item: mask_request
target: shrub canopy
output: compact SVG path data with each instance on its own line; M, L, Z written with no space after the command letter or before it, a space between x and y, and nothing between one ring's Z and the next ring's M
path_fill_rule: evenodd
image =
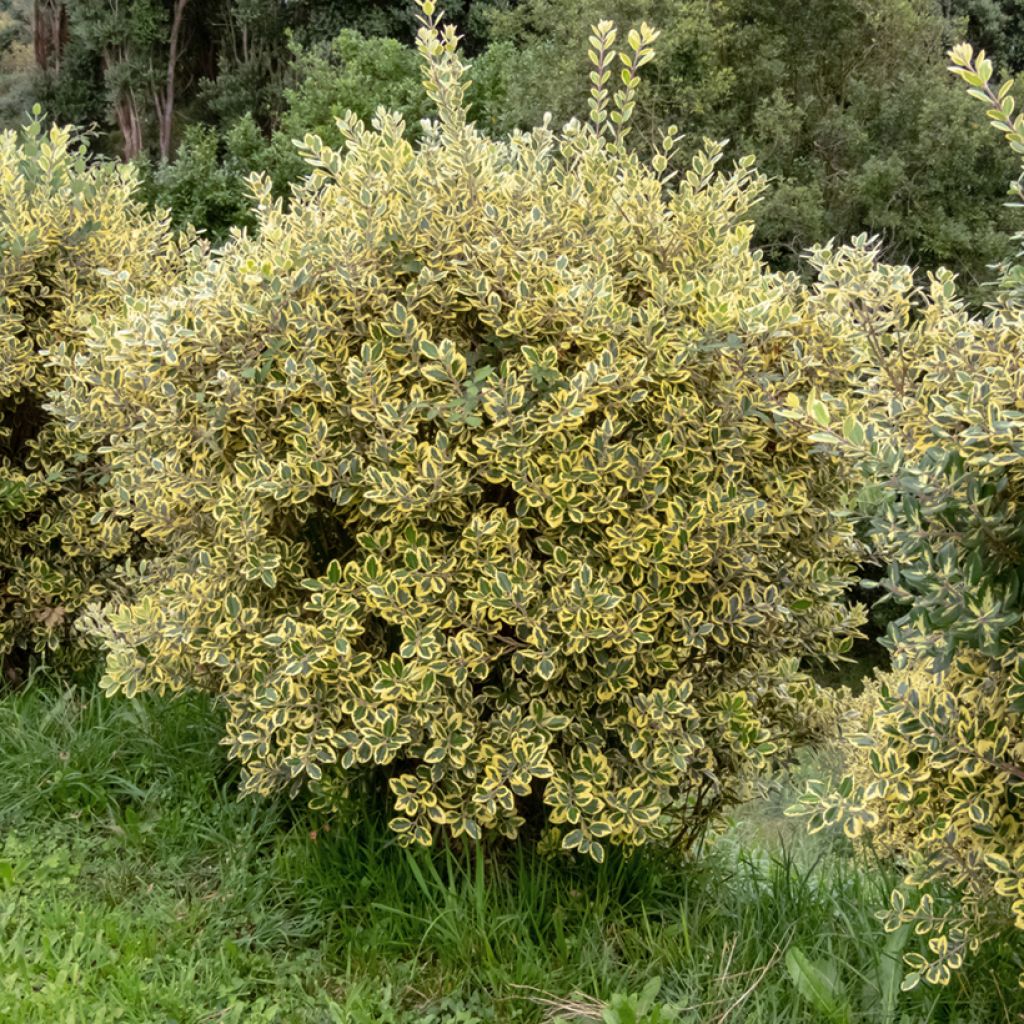
M604 844L692 837L767 764L830 721L831 701L802 669L802 658L840 656L862 616L842 602L857 548L839 504L844 484L835 461L814 455L805 425L775 412L783 396L810 388L828 360L817 314L795 277L769 273L751 248L748 212L764 184L749 162L720 173L721 148L711 144L670 188L673 133L649 165L624 145L640 66L649 59L653 32L632 32L619 62L610 24L595 29L596 82L590 122L489 141L468 124L457 39L425 3L419 46L439 120L414 147L399 116L378 110L372 129L346 117L343 152L306 139L312 172L286 210L258 183L257 233L238 237L168 295L134 301L122 325L102 325L60 403L65 417L109 438L109 509L154 547L135 577L135 594L91 620L109 648L105 685L112 693L203 687L223 694L229 709L226 742L244 765L244 790L264 793L308 782L329 803L368 765L387 766L399 836L425 844L438 824L455 834L516 833L530 812L564 845L603 858ZM613 95L606 86L615 62L626 84Z

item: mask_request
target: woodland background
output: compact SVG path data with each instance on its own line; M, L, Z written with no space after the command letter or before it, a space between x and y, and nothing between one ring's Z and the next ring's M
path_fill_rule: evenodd
M451 0L448 13L464 34L463 48L473 61L472 103L477 123L496 135L535 124L549 110L556 125L586 109L585 27L605 17L626 25L645 19L661 30L658 59L649 71L633 124L639 147L676 122L694 151L705 136L730 140L732 156L753 152L773 185L758 214L758 242L773 265L792 269L810 244L867 231L882 238L884 258L926 269L946 265L959 273L962 288L976 298L991 266L1012 254L1013 213L1000 202L1015 171L1013 156L972 112L971 101L945 70L948 46L966 37L1011 74L1024 60L1024 2L1009 0L638 0ZM266 171L281 194L305 172L292 140L317 132L330 145L341 141L333 120L348 108L367 118L380 103L402 112L413 134L428 110L413 49L415 6L406 0L64 0L1 0L0 5L0 127L18 126L36 103L56 122L94 127L94 150L143 165L148 197L219 240L251 217L244 175Z

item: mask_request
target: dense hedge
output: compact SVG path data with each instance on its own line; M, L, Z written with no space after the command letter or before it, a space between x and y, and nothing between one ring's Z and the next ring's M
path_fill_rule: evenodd
M115 582L112 568L132 550L132 536L128 526L105 517L98 497L106 470L72 425L54 420L46 410L48 395L74 363L90 324L122 307L125 295L163 286L184 261L186 251L169 232L165 217L153 215L135 201L135 170L110 164L86 164L84 144L67 128L44 132L36 122L19 133L0 133L0 665L16 651L74 647L71 623L85 602L106 596Z
M489 829L514 836L527 817L548 827L548 840L603 858L605 844L692 838L769 763L830 725L834 703L803 670L804 659L839 656L863 615L843 602L858 549L841 507L845 484L839 461L814 454L806 425L778 412L786 396L806 393L837 357L817 309L794 276L769 273L750 247L748 212L764 184L749 163L719 172L720 148L710 145L676 181L668 167L675 134L648 165L625 145L639 68L650 58L653 32L632 32L619 61L610 24L594 30L595 83L590 122L489 141L466 121L465 72L453 36L425 1L419 45L439 120L414 147L398 116L378 111L372 130L345 118L343 152L306 139L312 174L285 211L262 184L254 235L237 237L180 288L133 304L122 324L97 327L61 402L62 415L108 440L110 509L153 547L134 577L135 592L89 622L109 648L105 686L114 693L202 687L225 695L231 755L244 762L244 790L264 793L309 782L328 804L369 764L387 766L400 837L427 844L437 826L474 837Z

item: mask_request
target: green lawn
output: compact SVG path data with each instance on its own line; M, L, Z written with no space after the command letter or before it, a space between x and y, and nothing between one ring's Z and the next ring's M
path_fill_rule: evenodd
M654 1010L644 1020L721 1024L795 1022L995 1022L1024 1020L1024 999L1015 982L1021 946L995 942L945 989L897 993L892 949L873 917L892 881L878 868L855 864L844 847L803 838L794 823L778 821L784 795L743 812L697 865L662 856L611 859L602 867L499 849L482 855L471 849L410 853L398 848L377 818L326 824L301 807L236 800L233 773L224 760L217 716L199 700L111 700L39 679L25 690L0 699L0 1023L99 1024L106 1022L371 1023L601 1020L603 1001L662 979ZM833 1015L806 1002L791 974L795 948L836 974ZM636 1000L618 998L608 1020L629 1024Z

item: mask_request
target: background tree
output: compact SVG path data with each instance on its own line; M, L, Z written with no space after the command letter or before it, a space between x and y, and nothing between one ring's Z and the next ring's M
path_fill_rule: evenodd
M224 239L232 226L252 223L252 215L246 176L255 170L271 175L277 195L287 196L290 186L310 171L294 143L313 133L330 145L341 146L344 140L336 120L351 110L367 123L379 105L402 114L412 136L419 131L419 120L428 114L428 99L422 88L415 51L394 39L383 37L366 37L346 28L332 40L304 47L292 38L288 64L281 73L283 110L271 121L277 126L266 135L254 114L247 112L219 128L200 124L187 125L175 161L151 166L146 178L146 189L153 202L171 209L177 223L199 225L214 241Z
M643 17L662 27L659 60L650 73L650 92L638 100L638 134L653 141L669 120L678 122L695 148L704 135L732 139L732 153L754 152L773 183L758 218L758 239L775 265L797 267L801 253L827 237L849 238L865 230L881 236L885 257L927 268L943 264L956 268L972 291L992 276L987 268L1010 252L1010 222L1000 203L1013 161L970 115L969 102L945 74L945 50L971 21L931 0L782 0L768 5L757 0L669 1L525 0L520 5L490 13L491 44L476 68L498 101L478 112L491 131L532 123L547 109L558 122L584 109L578 74L586 55L571 26L610 9L624 23Z
M54 70L59 73L62 54L68 40L68 22L67 9L64 0L34 0L32 10L33 49L37 65L42 70Z
M0 125L18 121L35 103L38 92L36 68L32 37L32 10L28 0L0 0Z
M967 114L966 100L944 74L944 53L963 34L995 49L1014 65L1024 20L1019 0L786 0L455 0L448 11L464 27L464 50L475 59L470 94L475 122L494 136L534 124L549 110L556 125L586 111L586 47L576 28L609 16L626 25L645 20L660 27L660 56L634 112L633 142L649 154L667 125L677 121L686 134L682 147L694 153L705 136L731 139L730 154L755 153L773 183L760 211L757 240L774 266L805 269L800 253L829 236L845 240L865 230L880 237L884 256L923 269L952 266L974 302L984 300L991 267L1012 253L1011 226L1000 199L1012 168L1008 154ZM186 204L212 238L223 237L230 216L244 223L248 207L235 170L267 169L280 195L305 171L290 142L313 132L336 144L335 116L350 107L365 119L379 103L398 105L411 132L417 130L417 89L412 67L413 9L401 0L361 3L351 0L213 0L201 5L181 0L37 0L37 51L46 55L36 88L8 93L23 108L35 95L57 119L107 128L107 151L152 163L148 189L155 197L184 196L182 184L211 193ZM183 139L182 167L170 170Z
M1024 2L1020 0L942 0L942 10L944 15L954 20L960 19L964 24L964 37L971 39L974 44L983 48L1010 72L1017 72L1024 64Z

